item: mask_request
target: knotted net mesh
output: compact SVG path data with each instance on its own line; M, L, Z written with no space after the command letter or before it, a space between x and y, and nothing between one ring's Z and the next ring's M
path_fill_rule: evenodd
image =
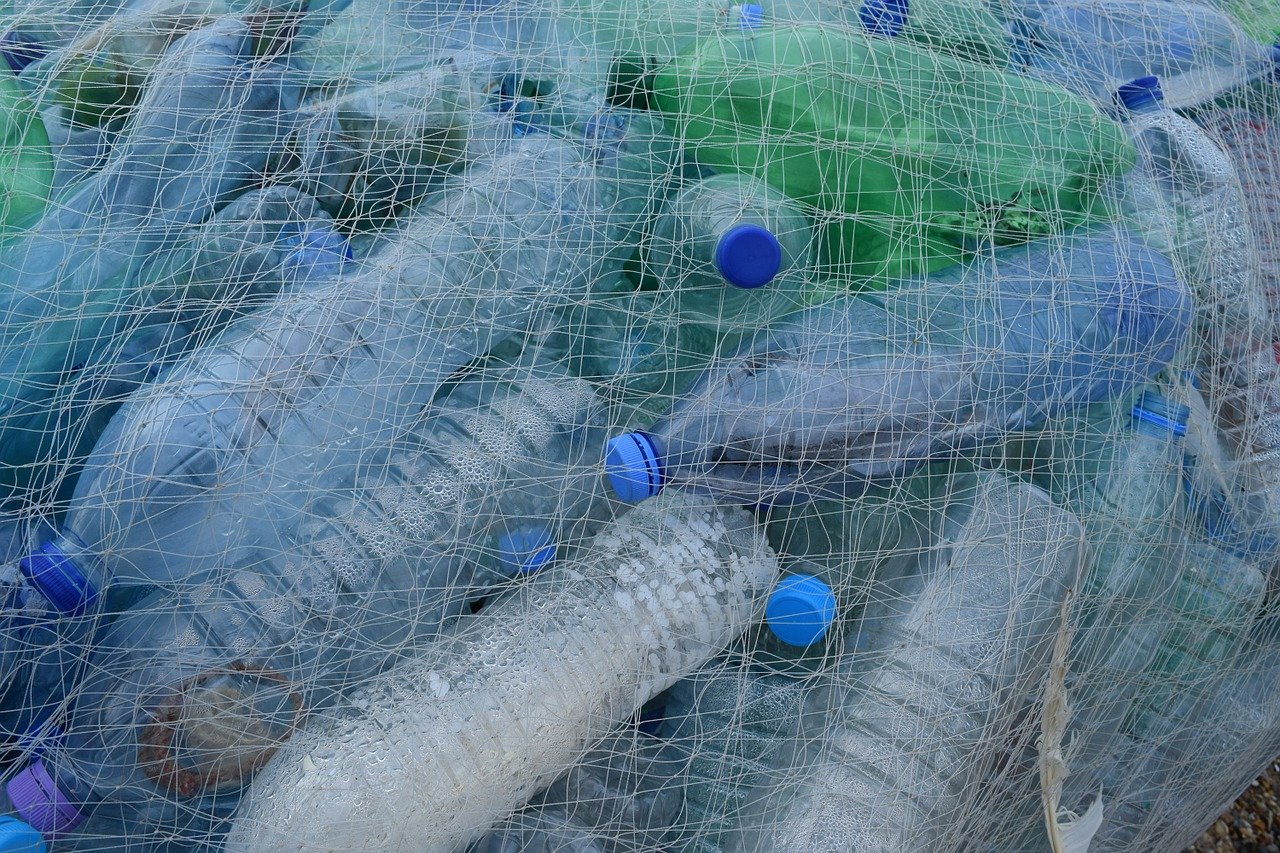
M1276 595L1280 549L1280 7L1267 0L760 0L6 0L0 22L0 736L5 745L0 849L562 851L1176 850L1188 844L1280 751Z

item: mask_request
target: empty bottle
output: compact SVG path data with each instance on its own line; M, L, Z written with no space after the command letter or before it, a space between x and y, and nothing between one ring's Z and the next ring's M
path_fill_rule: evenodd
M947 457L1140 386L1175 356L1191 319L1188 295L1167 260L1123 231L1107 228L997 251L988 261L900 284L878 299L854 297L803 311L708 371L691 393L648 431L612 438L605 452L610 482L621 500L639 501L673 484L751 505L857 495L870 485L903 476L931 460Z
M135 387L153 378L188 346L279 292L284 286L333 275L342 268L349 247L311 200L291 188L276 186L247 193L199 226L182 242L105 282L89 301L63 313L42 331L52 359L56 340L68 346L61 358L73 360L53 392L41 388L10 402L0 445L0 484L9 496L35 496L56 477L60 500L70 499L78 464L87 457L112 414ZM88 334L89 315L100 323L96 334ZM115 375L115 384L99 385L104 377ZM178 326L166 332L166 325L176 321Z
M538 575L528 586L487 607L482 617L436 644L420 658L388 671L331 713L316 716L259 775L245 796L227 841L232 849L280 849L367 844L367 827L377 825L387 833L378 842L386 846L445 851L469 842L578 760L586 745L632 715L640 704L705 662L747 625L755 596L778 568L749 515L694 499L677 499L627 514L598 535L581 557L563 569ZM365 811L357 820L351 809L366 789L390 812L384 816ZM394 761L371 763L364 757L390 744Z
M706 39L655 73L651 98L676 136L709 168L750 173L799 202L836 216L824 233L825 265L876 286L886 279L948 267L987 242L1015 243L1063 231L1105 211L1098 205L1101 182L1130 168L1133 153L1119 128L1088 103L1058 87L850 29L799 26L754 29Z
M281 170L291 172L301 187L316 196L327 212L354 227L366 228L383 224L437 187L447 171L493 157L512 135L511 116L500 113L497 94L472 89L472 72L457 61L406 72L369 83L336 82L314 93L300 109L297 128L283 153Z
M0 150L0 160L3 164L0 174L0 198L4 199L0 212L0 235L6 236L33 221L44 208L54 181L55 161L45 123L16 84L5 76L0 76L0 130L3 134L4 146Z
M757 179L733 173L713 176L693 182L670 199L663 214L655 222L648 244L648 272L673 293L679 321L705 324L716 330L748 331L800 306L806 277L810 274L812 233L807 217L793 202Z
M138 760L151 780L153 803L135 803L142 824L157 830L188 806L217 811L272 751L262 739L289 732L302 713L313 713L438 630L445 618L462 612L489 587L552 562L562 534L584 521L599 497L597 471L589 461L602 431L593 425L592 394L581 380L541 378L524 367L503 380L483 375L459 382L412 434L356 466L326 466L315 482L293 485L270 468L233 498L213 505L218 529L237 532L237 542L221 547L215 558L193 566L169 591L133 604L94 645L113 675L93 674L81 684L67 729L69 752L100 749L112 754L136 734L120 715L139 679L162 692L187 684L193 704L172 706L173 713L203 715L198 703L226 700L210 729L184 745L193 752L165 757L166 746L144 734ZM106 793L89 793L106 781L95 772L62 789L87 805ZM116 785L137 785L137 765L113 770ZM41 831L70 831L78 820L35 822ZM11 793L24 815L44 806ZM271 707L286 717L254 719Z
M882 663L867 676L867 690L853 692L850 703L828 720L803 775L783 773L758 788L729 849L839 851L859 849L886 850L927 847L941 843L971 800L971 789L991 770L1003 735L1026 700L1039 690L1060 621L1060 606L1067 589L1075 584L1081 560L1081 527L1073 515L1056 507L1042 490L990 473L978 474L975 490L953 501L946 545L920 594L898 624L882 631L881 641L888 651Z
M26 576L62 614L77 614L93 608L112 583L180 585L193 566L231 545L212 505L244 499L262 473L299 486L326 477L354 476L413 426L446 377L508 336L530 327L539 312L580 297L610 252L612 182L607 173L585 162L575 144L529 135L499 159L460 178L444 205L410 221L400 242L349 276L297 292L242 320L139 395L112 420L86 467L59 536L23 565Z
M47 401L74 372L81 357L129 315L117 309L136 295L107 287L116 276L127 282L150 255L166 250L258 174L287 122L296 94L276 66L252 63L246 56L251 40L246 24L227 19L183 38L154 71L156 81L141 104L140 115L104 170L63 197L39 221L8 246L0 274L4 287L0 297L0 441L9 442L22 435L22 409Z
M1028 0L1014 17L1015 60L1025 64L1027 70L1106 105L1112 101L1112 93L1124 82L1152 75L1160 78L1169 107L1193 107L1272 71L1272 49L1246 36L1235 22L1209 5L1161 0Z
M660 741L631 727L606 739L560 779L536 797L524 808L468 848L469 853L605 853L612 851L659 849L663 830L677 818L678 800L676 790L666 780L665 766L669 763Z
M784 745L798 733L804 695L813 688L806 681L761 666L749 657L729 656L678 682L663 695L663 715L657 734L667 741L663 763L652 770L669 774L664 783L679 792L681 804L661 849L715 853L722 851L752 788L769 775L770 764Z

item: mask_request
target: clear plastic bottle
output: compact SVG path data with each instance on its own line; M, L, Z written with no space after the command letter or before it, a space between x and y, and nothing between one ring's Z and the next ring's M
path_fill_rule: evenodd
M338 274L350 250L314 201L292 189L278 185L246 193L200 225L174 247L147 260L140 270L131 268L105 283L89 300L52 318L42 334L43 357L52 364L64 363L58 388L47 396L23 389L22 400L13 399L0 427L0 485L6 496L42 500L46 489L57 480L57 501L70 500L78 472L111 416L131 391L155 376L196 341L207 337L235 317L250 311L287 287Z
M74 379L74 364L100 340L110 341L112 326L130 313L119 309L139 298L127 285L149 256L170 248L262 172L269 152L289 125L289 111L296 105L297 89L284 81L282 68L253 62L249 27L237 20L225 20L182 38L154 70L155 80L140 105L140 112L103 171L59 199L38 222L7 245L0 271L0 418L1 442L22 441L23 419L7 417L49 399L65 379Z
M1149 75L1160 78L1170 108L1194 107L1272 71L1272 48L1252 40L1229 17L1208 5L1160 0L1014 0L1010 12L1013 23L1015 63L1022 63L1031 74L1045 77L1103 104L1111 103L1112 94L1122 83Z
M679 804L676 790L666 782L665 766L671 761L663 753L663 742L632 727L610 737L584 757L574 768L531 801L530 805L498 826L468 848L468 853L612 853L661 849L663 830L676 820Z
M348 275L303 289L242 320L129 403L110 424L88 464L59 536L25 564L28 579L63 613L82 613L114 582L164 585L181 581L206 555L222 553L228 545L227 530L211 522L213 504L244 499L259 471L299 485L344 469L358 470L412 425L448 375L535 320L537 313L586 292L596 270L607 267L613 193L607 176L587 164L574 144L539 136L524 138L501 158L461 178L444 205L410 222L399 244Z
M433 646L424 656L388 671L333 712L315 716L259 775L245 796L228 839L230 849L343 849L368 843L366 833L376 826L383 846L442 852L469 842L576 761L587 745L633 714L639 705L703 664L747 626L755 597L776 573L777 563L748 513L714 506L702 499L679 497L628 513L599 534L581 557L559 570L538 575L527 587L488 607L474 623Z
M677 321L705 324L722 337L728 332L746 333L802 306L806 278L811 275L813 232L807 216L795 203L761 181L747 175L728 173L698 179L674 194L654 224L647 245L648 272L672 293Z
M200 702L226 699L223 737L212 731L147 771L154 790L179 796L143 809L156 830L194 797L208 807L229 796L265 758L262 738L293 728L296 717L253 719L254 712L284 700L289 714L311 713L436 633L446 618L461 613L487 589L553 562L561 537L574 538L603 496L591 457L602 433L592 393L583 381L557 377L555 369L518 365L494 377L483 373L459 382L407 436L356 467L326 466L317 478L290 484L286 472L267 470L241 493L214 506L216 528L237 533L210 561L190 567L167 591L132 604L94 645L104 669L91 665L67 725L73 753L96 747L111 755L138 736L120 715L141 682L162 693L183 684L193 704L170 707L176 728L185 731L203 717ZM10 793L22 814L38 814L49 804L19 787ZM33 821L44 832L72 830L78 820ZM246 733L242 742L225 732ZM88 794L64 788L68 797Z
M1123 230L1105 228L1003 249L981 262L905 282L880 296L843 298L793 315L756 341L712 366L695 387L649 430L617 436L606 447L607 474L619 498L631 502L645 499L671 483L749 505L850 496L913 471L928 462L1000 440L1010 433L1137 388L1170 362L1182 344L1192 314L1188 295L1169 261Z
M757 788L728 849L832 851L918 849L941 843L970 801L970 788L990 771L1006 726L1041 684L1060 619L1060 604L1080 572L1082 531L1075 516L1055 506L1043 490L988 472L978 474L974 491L953 500L946 540L920 594L899 622L878 633L886 654L844 708L822 721L822 734L811 749L795 744L807 760L803 772L782 772ZM777 766L788 766L785 751Z

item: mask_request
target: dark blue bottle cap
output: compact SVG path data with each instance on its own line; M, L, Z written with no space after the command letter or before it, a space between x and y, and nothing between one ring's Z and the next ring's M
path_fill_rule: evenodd
M1270 48L1270 57L1271 61L1275 67L1274 71L1280 75L1280 43L1275 43Z
M0 53L15 74L19 73L29 65L47 54L48 50L43 44L33 37L16 30L11 30L0 37Z
M532 573L552 563L556 556L556 549L551 532L545 525L532 525L528 527L504 533L499 540L500 561L504 569L511 573Z
M859 11L859 19L867 33L886 38L896 37L905 25L909 12L909 0L865 0Z
M41 834L28 824L11 815L0 816L0 853L45 853L47 848Z
M1152 425L1172 433L1177 436L1185 436L1190 412L1189 407L1176 404L1156 392L1144 391L1132 409L1131 416L1134 421Z
M662 489L661 465L652 441L644 433L634 432L621 435L609 440L606 446L605 460L606 474L615 493L621 501L634 504L657 495Z
M29 582L63 615L79 616L97 599L97 591L73 560L65 555L54 542L46 542L36 551L22 558L19 562L20 569Z
M721 237L717 243L715 253L715 265L724 279L733 286L746 289L753 289L768 283L776 276L781 266L782 254L781 247L776 237L766 228L751 224L741 224L733 227Z
M1134 112L1157 105L1163 102L1163 94L1156 76L1145 76L1131 81L1120 86L1115 95L1117 103L1129 110Z
M808 646L822 639L835 619L836 607L836 598L830 587L818 577L808 574L793 574L780 581L770 595L766 605L765 615L766 623L778 639L791 646L802 647Z
M738 28L741 30L748 30L760 28L763 23L763 19L764 15L762 6L755 4L742 4L737 7L738 11Z
M25 728L18 736L16 746L21 752L28 753L34 758L42 757L48 749L57 747L61 745L64 737L64 733L61 727L45 718L32 723Z

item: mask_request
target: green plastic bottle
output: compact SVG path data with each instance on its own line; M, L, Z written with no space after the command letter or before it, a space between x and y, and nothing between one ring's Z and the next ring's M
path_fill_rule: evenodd
M1135 156L1123 130L1089 103L1060 88L926 50L898 40L872 37L845 29L789 26L718 33L678 56L654 76L652 101L691 156L712 168L753 174L795 199L836 215L826 229L821 264L843 281L850 275L882 290L885 279L936 270L961 260L981 242L1015 243L1058 232L1106 214L1100 186L1133 165Z
M44 207L50 192L54 171L53 159L46 129L32 105L23 95L14 79L7 74L0 78L0 187L0 237L15 232L20 226L35 219Z

